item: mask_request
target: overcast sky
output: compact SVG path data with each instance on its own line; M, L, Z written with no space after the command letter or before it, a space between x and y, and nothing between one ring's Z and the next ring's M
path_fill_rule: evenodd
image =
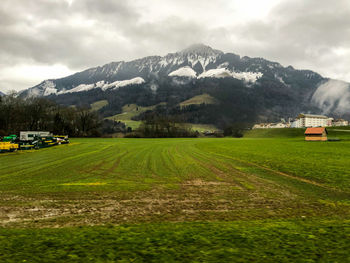
M285 66L292 65L297 68L314 70L324 76L350 81L350 0L246 0L242 1L234 0L135 0L131 1L119 0L0 0L0 90L4 91L25 89L39 83L45 79L62 77L87 68L121 60L130 60L150 55L163 55L181 50L194 43L203 43L220 50L253 57L257 56L279 62Z

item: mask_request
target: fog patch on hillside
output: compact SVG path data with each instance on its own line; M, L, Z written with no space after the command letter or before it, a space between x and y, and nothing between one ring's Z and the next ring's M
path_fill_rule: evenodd
M311 101L322 110L326 114L332 111L338 113L343 114L350 111L350 84L346 82L342 81L336 80L331 79L326 82L322 83L317 89L313 95Z

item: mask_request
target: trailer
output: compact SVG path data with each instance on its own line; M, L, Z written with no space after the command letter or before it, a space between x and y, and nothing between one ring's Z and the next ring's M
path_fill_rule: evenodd
M20 141L33 141L39 138L40 137L47 137L51 136L52 138L52 134L50 132L44 131L21 131L20 134Z
M53 146L58 144L57 139L51 135L49 136L38 136L36 142L35 140L36 145L36 149L40 148L44 148Z

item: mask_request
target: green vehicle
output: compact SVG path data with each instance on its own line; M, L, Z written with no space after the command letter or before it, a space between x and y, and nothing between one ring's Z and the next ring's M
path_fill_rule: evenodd
M17 139L17 135L11 135L3 137L3 142L15 142Z

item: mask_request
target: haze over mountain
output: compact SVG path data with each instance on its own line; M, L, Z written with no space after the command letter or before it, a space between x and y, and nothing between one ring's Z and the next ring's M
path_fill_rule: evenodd
M350 89L348 83L327 79L315 72L308 70L296 70L292 66L284 67L277 62L273 62L260 58L241 57L233 53L225 53L202 44L196 44L178 52L168 54L164 56L150 56L127 62L123 61L113 62L99 67L91 68L63 78L46 80L39 84L20 93L21 97L44 96L66 105L89 105L95 101L108 100L108 105L99 110L104 116L111 116L121 112L121 108L126 104L134 103L143 106L155 105L164 102L168 104L166 110L169 114L185 116L185 121L217 124L231 122L274 120L283 117L294 117L300 112L325 113L340 116L346 115L349 111L350 99ZM183 101L202 94L209 94L220 103L212 104L193 105L187 109L177 109L178 105ZM157 109L161 112L166 109Z

